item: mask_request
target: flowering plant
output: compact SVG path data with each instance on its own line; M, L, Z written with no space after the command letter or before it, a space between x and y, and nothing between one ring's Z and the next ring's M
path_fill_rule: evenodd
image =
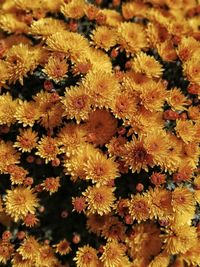
M0 265L18 267L157 267L200 266L200 178L199 169L200 111L199 106L200 84L200 35L199 26L200 4L195 0L146 0L114 1L98 0L93 1L77 0L1 0L0 25L0 224Z

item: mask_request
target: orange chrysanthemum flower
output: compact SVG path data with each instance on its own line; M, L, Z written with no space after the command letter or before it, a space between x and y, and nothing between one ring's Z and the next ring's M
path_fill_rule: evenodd
M58 154L59 154L59 150L58 145L56 139L53 138L48 136L44 136L38 143L37 149L38 151L34 154L41 156L39 157L44 158L46 163L47 163L52 160L56 159Z
M88 141L101 146L108 142L111 138L116 132L117 128L117 120L113 117L110 112L103 109L101 110L95 110L94 112L90 113L88 120L85 125L85 128L87 132L87 135Z
M50 178L46 178L43 183L42 186L43 184L44 189L50 193L50 195L53 193L57 192L59 187L61 186L60 183L60 177L52 178L54 177L48 177Z
M84 170L86 174L86 179L91 179L93 183L102 184L106 184L110 182L114 179L116 179L119 175L118 168L116 163L113 159L109 158L107 158L102 154L98 152L96 154L92 154L84 165Z
M7 142L1 141L0 144L0 172L5 172L7 171L7 167L10 165L16 164L20 162L19 160L20 158L20 153L17 153L17 152L13 146L13 143L11 142Z
M14 147L16 147L23 152L31 152L32 149L36 147L38 138L37 135L38 134L34 131L32 131L32 128L27 128L29 129L23 129L25 130L20 129L20 133L17 137L15 144L14 142Z
M18 102L18 100L13 100L11 95L7 93L0 96L0 125L7 124L9 126L14 123L15 123L16 119L14 116L15 114Z
M58 82L63 79L67 77L68 65L66 62L66 60L63 60L58 57L53 57L53 56L49 58L47 63L44 67L43 71L46 73L49 78L54 80L54 81Z
M115 189L116 188L105 186L92 186L94 187L89 186L85 192L83 194L86 198L87 206L87 210L88 214L93 214L98 213L99 215L108 214L113 206L114 205L115 197L113 193Z
M100 263L97 254L97 250L93 248L88 245L86 245L84 246L79 248L77 252L76 253L76 257L73 259L76 261L77 267L87 267L100 266Z
M182 138L181 139L187 144L190 142L194 141L195 136L194 138L195 133L194 130L195 127L192 121L190 120L177 120L176 129L175 127L178 136Z
M65 255L69 253L70 253L71 249L70 244L66 239L61 240L58 244L55 245L56 249L56 253L59 253L61 255Z
M16 222L21 219L25 219L23 218L29 213L35 214L34 213L36 209L39 205L39 201L36 195L32 189L28 187L16 187L16 188L9 190L7 190L7 193L5 199L6 212L12 217L15 222Z

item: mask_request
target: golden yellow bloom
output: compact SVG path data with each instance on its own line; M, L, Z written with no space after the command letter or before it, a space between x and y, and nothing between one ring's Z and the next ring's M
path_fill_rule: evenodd
M66 55L70 56L72 59L76 59L80 57L84 54L86 53L89 48L89 45L87 39L86 39L81 35L80 34L66 31L62 31L51 35L51 36L48 37L46 42L49 48L54 51L66 53Z
M20 187L20 186L10 190L7 190L7 192L5 200L6 211L13 219L16 222L21 219L23 219L30 211L30 213L34 213L36 208L39 206L39 200L38 200L36 195L33 190L28 187Z
M34 35L43 36L41 37L46 38L51 35L55 33L66 29L67 27L65 23L60 20L55 19L47 17L48 18L42 18L36 21L35 21L31 24L31 28L30 33Z
M117 44L117 39L118 37L117 32L115 29L109 28L105 26L99 26L94 30L93 30L91 35L92 43L93 44L94 44L96 48L100 48L105 50L106 51L110 50L109 49Z
M181 213L185 217L189 216L191 214L193 215L195 211L195 201L193 193L187 188L179 187L177 187L172 193L172 205L174 212L181 215Z
M126 50L127 53L132 53L138 52L142 49L146 48L148 46L147 41L146 35L143 26L135 23L129 22L122 22L118 28L119 38L119 43L122 48Z
M164 247L166 251L167 252L171 254L185 253L188 250L194 246L197 241L197 237L196 228L192 226L184 225L182 226L174 226L174 227L170 229L166 229L166 235L164 235Z
M157 254L161 251L162 243L162 239L160 235L161 233L160 228L152 221L148 222L144 222L133 226L131 235L127 237L126 242L126 244L129 250L129 255L134 259L139 259L141 258L145 260L145 262L153 257L159 255ZM147 265L142 265L145 266Z
M125 254L125 248L123 244L119 243L116 241L109 241L111 242L107 242L107 243L104 247L104 251L100 259L103 263L105 267L113 267L118 266L118 264L122 261Z
M86 76L84 82L83 80L83 85L86 89L88 93L93 100L93 106L101 108L104 107L108 107L115 97L120 91L119 84L115 78L113 74L105 72L106 71L101 70L97 71L90 71Z
M83 127L74 123L71 122L66 124L62 127L57 136L57 142L59 146L61 146L60 150L68 155L68 156L76 150L76 148L86 140L85 135L86 135L86 131L83 128Z
M111 9L101 9L99 13L102 13L106 18L104 22L103 21L103 25L105 25L111 27L118 27L122 21L123 20L121 15L118 11Z
M200 259L199 255L200 251L199 244L199 239L198 239L195 245L188 250L183 254L181 254L181 257L184 261L185 262L189 265L193 266L197 266L200 265Z
M18 254L20 253L15 253L15 254L12 259L11 262L13 267L32 267L34 263L31 260L27 259L23 259L22 255Z
M177 58L177 54L173 44L173 41L169 39L170 40L167 40L161 43L157 43L156 45L157 51L158 49L158 54L159 54L163 61L175 61Z
M181 90L175 87L176 88L171 89L169 92L169 96L167 97L167 101L169 105L170 105L173 110L186 110L186 107L184 107L189 105L191 101L181 92Z
M165 131L159 129L153 128L153 129L148 131L146 136L144 138L144 146L148 153L152 156L154 164L162 166L164 163L167 156L167 152L169 148L168 140L167 140ZM158 137L159 135L159 139Z
M147 11L147 7L144 3L140 2L124 2L126 3L122 3L122 12L123 16L126 20L131 19L134 17L145 17Z
M200 49L200 45L199 42L192 37L190 36L187 37L183 36L181 40L181 41L178 46L177 51L179 57L183 62L189 60L190 60L194 53L195 52Z
M35 101L35 104L37 107L38 112L40 116L40 124L47 129L51 129L55 127L60 125L62 121L62 118L64 110L63 106L60 101L61 97L56 93L50 93L42 91L40 91L40 92L36 94L37 95L33 97Z
M17 153L17 152L13 146L13 144L12 142L8 142L0 141L0 172L6 172L8 166L12 164L16 164L20 162L19 160L20 158L20 153Z
M196 55L194 53L193 56L190 60L186 61L183 65L184 74L185 74L190 82L195 83L199 85L200 85L200 61L198 57L199 52L197 52Z
M27 128L29 129L23 129L25 130L20 129L20 133L17 137L15 144L14 142L14 147L16 147L23 152L31 152L32 149L36 147L38 138L37 135L38 134L34 131L32 131L32 128Z
M153 160L151 155L149 154L144 146L143 138L141 136L138 140L134 135L132 141L125 144L124 149L124 153L122 156L125 161L126 165L127 165L131 168L132 172L136 172L138 173L143 169L147 171L148 170L148 166L153 166Z
M88 119L89 114L91 110L91 105L92 103L91 98L84 86L79 85L81 86L76 86L68 88L66 88L65 96L63 98L62 103L63 103L65 107L65 111L64 115L69 119L71 119L75 118L78 124L81 120L85 120Z
M27 236L23 241L23 242L17 250L17 252L21 255L23 260L29 260L33 262L33 260L34 262L36 257L39 252L39 250L41 246L37 240L32 236Z
M34 125L35 121L39 119L40 115L39 111L37 106L36 106L34 101L28 101L30 102L24 101L19 101L19 105L16 109L15 118L20 122L18 123L22 123L24 127L29 126L33 127L32 126Z
M191 120L177 120L176 127L175 129L178 136L181 137L182 140L187 144L193 141L194 141L195 137L194 138L195 133L194 130L195 126Z
M67 77L68 65L66 62L66 60L61 60L60 58L51 56L48 60L48 62L44 67L43 72L47 74L49 78L55 80L57 82L58 82L63 79Z
M133 70L136 72L142 73L146 75L150 78L154 77L158 78L161 77L163 70L162 65L152 56L150 56L143 52L139 52L141 53L136 54L136 56L133 60L132 65Z
M71 152L67 152L67 156L64 162L64 167L66 167L65 173L71 175L71 179L74 181L75 181L79 178L81 179L85 179L86 175L84 168L84 165L87 161L90 155L92 155L96 153L97 151L91 144L85 143L81 143L83 144L76 144L76 151L74 146L71 151L69 150L67 150ZM67 157L71 156L70 157L70 158Z
M1 29L9 33L13 33L17 32L18 34L21 33L27 33L28 29L28 26L23 22L18 20L16 15L11 13L2 13L0 17L0 25Z
M87 208L88 214L92 214L97 213L100 215L107 214L110 212L114 204L115 198L114 194L113 193L115 189L114 187L110 187L102 185L103 186L92 186L94 187L89 186L83 194L86 198L87 206L88 204Z
M145 108L153 112L158 111L162 111L165 100L167 94L166 89L164 85L161 81L157 82L156 82L152 80L143 86L142 85L141 92L141 96L140 94L141 101Z
M97 254L97 250L93 248L88 245L86 245L82 247L79 247L78 251L76 253L76 258L75 256L74 261L76 261L76 266L79 267L98 267L100 264Z
M27 76L27 74L35 69L37 65L37 63L34 59L34 54L32 50L26 45L25 45L21 43L17 45L13 45L8 52L6 56L6 59L8 63L9 83L14 83L18 80L23 86L23 78Z
M5 86L7 80L9 79L9 71L8 73L9 69L9 65L8 62L1 60L0 61L0 89L3 85L5 88L6 84Z
M125 120L131 117L134 112L135 114L136 110L136 100L132 95L130 98L130 93L128 92L122 92L114 98L110 105L110 107L112 111L116 118L117 118Z
M40 157L45 159L45 163L47 163L52 160L56 159L56 158L60 151L59 150L58 145L56 139L53 138L48 136L44 136L38 143L37 150L38 150L35 154L40 156Z
M69 254L71 250L70 243L65 239L61 240L58 244L55 245L56 249L56 253L60 253L58 254L63 255Z
M165 252L158 254L150 263L148 266L149 267L168 267L169 265L170 260L170 256L166 253Z
M66 17L75 19L79 19L84 16L84 9L86 5L85 1L83 0L72 0L61 6L61 13Z
M48 245L44 245L40 247L37 254L36 253L35 264L37 266L58 266L58 260L55 255L53 249L53 248Z
M159 188L154 188L154 190L151 188L150 188L147 194L148 194L151 200L150 211L150 213L153 217L158 218L161 220L163 219L165 220L171 218L173 213L172 210L172 203L171 205L172 200L172 196L171 192L165 189Z
M18 100L13 100L11 95L7 93L8 94L2 94L0 97L0 125L7 124L9 126L14 123L15 123L16 119L14 116L14 114L15 114L18 102Z
M25 217L24 220L23 224L27 227L33 227L37 225L39 221L37 217L36 218L35 214L28 213Z
M97 152L96 154L91 154L88 158L88 159L84 164L84 170L86 174L86 179L91 179L93 183L96 183L101 185L106 184L107 184L118 177L119 175L117 163L111 158L107 158L101 153Z
M143 195L137 194L136 195L132 195L129 205L129 212L133 219L134 221L135 219L140 223L141 221L145 221L150 218L150 207L151 203L150 200L151 200L147 195Z

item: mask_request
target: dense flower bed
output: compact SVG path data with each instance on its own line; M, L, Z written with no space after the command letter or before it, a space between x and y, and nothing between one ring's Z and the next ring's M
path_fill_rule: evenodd
M200 180L199 169L200 111L199 107L200 83L200 4L195 0L150 0L114 1L98 0L94 1L74 0L1 0L0 27L0 203L0 265L18 267L65 267L69 266L86 267L193 267L200 266L200 208Z

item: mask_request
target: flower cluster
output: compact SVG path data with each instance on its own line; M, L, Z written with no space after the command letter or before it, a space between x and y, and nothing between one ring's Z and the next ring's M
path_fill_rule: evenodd
M200 5L197 0L138 0L126 1L114 0L110 1L102 0L42 0L1 0L0 5L0 132L0 265L18 267L172 267L183 266L193 267L200 266L200 168L199 164L200 148L200 110L199 106L200 88L200 34L199 27Z

